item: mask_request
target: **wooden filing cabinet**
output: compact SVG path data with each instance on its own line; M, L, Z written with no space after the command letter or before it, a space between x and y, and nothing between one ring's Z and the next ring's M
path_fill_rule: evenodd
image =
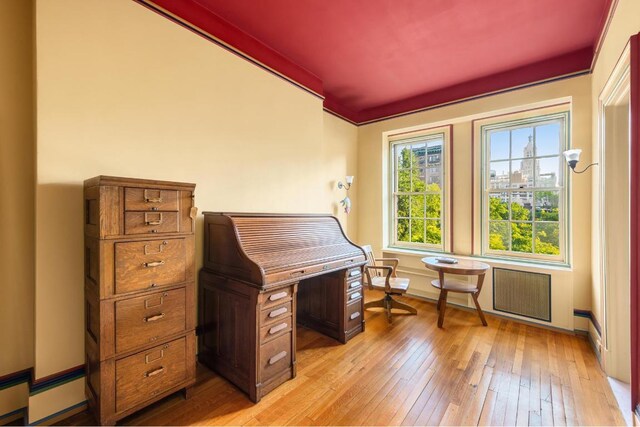
M195 383L195 293L194 234L196 210L193 204L194 184L100 176L85 181L84 189L85 269L85 329L86 393L90 409L101 424L108 425L165 396L182 389L186 392Z

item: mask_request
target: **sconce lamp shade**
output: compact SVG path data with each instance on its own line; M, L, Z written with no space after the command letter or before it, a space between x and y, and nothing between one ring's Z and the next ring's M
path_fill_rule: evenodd
M575 168L579 160L582 150L580 149L572 149L564 152L563 153L568 164L571 168L575 170Z
M350 185L352 184L354 180L354 176L347 176L345 177L346 183L346 184Z

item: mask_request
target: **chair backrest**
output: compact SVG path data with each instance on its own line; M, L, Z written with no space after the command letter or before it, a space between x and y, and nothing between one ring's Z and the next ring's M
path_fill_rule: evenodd
M372 249L371 245L365 245L361 247L366 255L367 261L367 265L371 266L375 266L376 264L375 256ZM381 270L373 269L366 271L365 278L369 277L369 275L376 277L379 277L383 275Z

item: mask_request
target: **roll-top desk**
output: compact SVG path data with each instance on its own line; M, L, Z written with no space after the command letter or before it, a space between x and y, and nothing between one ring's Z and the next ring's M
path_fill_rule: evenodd
M364 330L364 317L362 287L362 267L366 262L364 251L346 238L337 218L327 215L297 215L221 213L204 212L204 263L199 282L199 360L219 373L247 393L255 403L276 387L296 375L296 322L317 330L344 343Z
M99 176L84 182L85 278L85 330L86 394L89 406L100 424L110 424L171 393L192 386L195 381L195 300L194 229L195 209L193 205L194 184Z

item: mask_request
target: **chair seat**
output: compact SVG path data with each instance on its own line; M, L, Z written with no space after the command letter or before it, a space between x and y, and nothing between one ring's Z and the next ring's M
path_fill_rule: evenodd
M473 283L469 283L453 280L445 279L444 289L448 291L466 293L473 293L477 292L477 285ZM436 279L431 282L432 286L438 289L442 289L440 282L440 280Z
M405 278L390 278L389 281L391 289L396 292L402 293L406 292L409 286L409 279ZM372 282L371 285L375 288L385 290L386 277L371 277Z

